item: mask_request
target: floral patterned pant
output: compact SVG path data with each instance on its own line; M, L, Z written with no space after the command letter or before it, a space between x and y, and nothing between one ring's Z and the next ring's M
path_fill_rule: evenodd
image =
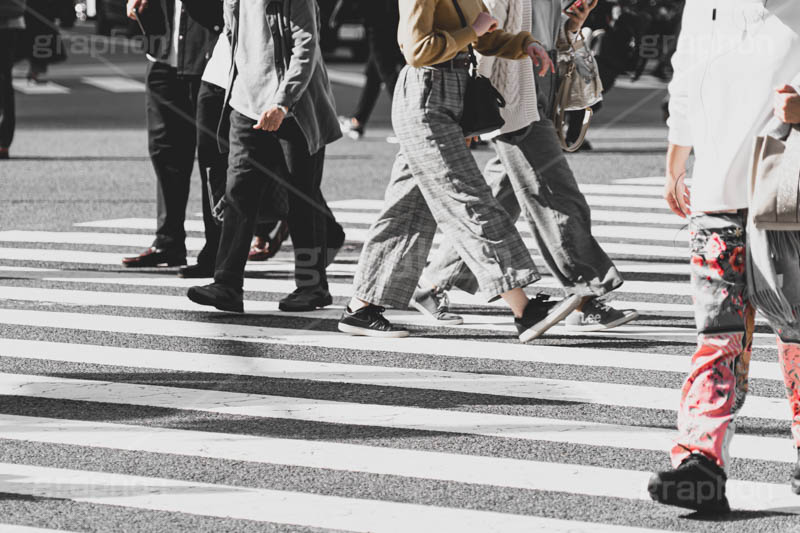
M755 318L755 310L748 300L745 253L746 247L746 216L739 214L702 214L692 218L690 228L692 252L691 271L698 336L697 350L692 358L692 369L683 386L678 418L679 436L671 454L673 466L677 466L691 453L703 453L724 468L729 464L728 446L735 429L735 415L742 408L748 389L748 378ZM793 418L792 429L795 444L800 448L800 321L793 324L771 324L778 334L779 355Z

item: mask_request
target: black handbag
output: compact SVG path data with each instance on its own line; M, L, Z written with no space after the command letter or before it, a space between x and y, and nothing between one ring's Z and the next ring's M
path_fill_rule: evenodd
M504 126L505 122L500 113L500 108L505 107L506 103L504 98L487 77L477 75L477 61L471 43L468 47L471 67L464 95L462 115L460 123L465 137L472 137L496 131ZM452 1L464 27L468 26L467 22L457 0Z

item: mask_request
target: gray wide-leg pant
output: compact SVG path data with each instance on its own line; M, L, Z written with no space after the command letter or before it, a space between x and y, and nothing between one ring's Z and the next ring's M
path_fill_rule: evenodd
M541 254L549 269L564 287L567 293L589 296L601 296L619 287L623 282L620 273L592 235L590 209L577 183L559 143L553 123L540 106L541 120L522 130L499 136L493 142L497 156L488 162L485 171L486 178L496 198L515 222L523 212L527 218ZM425 280L445 289L458 288L474 294L480 289L468 264L460 258L459 250L448 244L437 253L424 273Z
M495 199L465 142L459 122L463 108L463 93L468 75L466 69L436 68L415 68L406 66L400 74L393 101L392 120L401 148L395 161L382 212L369 231L354 280L354 297L381 306L407 307L426 264L437 226L441 227L445 240L468 267L482 291L493 297L515 288L524 287L540 279L536 268L524 243L508 214Z

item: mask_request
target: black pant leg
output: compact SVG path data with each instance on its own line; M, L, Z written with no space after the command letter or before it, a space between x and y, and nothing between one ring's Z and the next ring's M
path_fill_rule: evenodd
M324 196L320 189L319 201L319 205L322 209L325 215L327 247L330 253L330 249L337 249L343 246L346 237L345 232L341 224L337 221Z
M294 249L295 259L295 280L298 287L327 287L326 267L327 245L326 231L328 215L320 189L324 166L324 148L314 154L310 154L305 139L295 119L285 121L278 133L288 169L290 187L288 192L289 204L289 229Z
M233 110L231 114L228 175L226 195L226 205L215 271L215 281L230 286L241 287L243 283L244 271L260 205L265 189L275 196L287 193L279 181L285 179L287 172L280 143L274 133L252 129L255 121Z
M375 60L374 55L371 54L365 69L366 81L362 89L358 103L353 116L362 126L367 123L372 113L380 95L381 85L382 81Z
M12 70L15 52L15 45L21 30L0 29L0 148L9 148L13 140L16 122L15 107L15 96L12 81Z
M214 267L220 238L221 229L211 214L211 210L224 194L226 183L228 160L228 134L229 126L228 113L224 112L225 102L225 89L203 81L198 94L197 115L197 149L202 191L202 209L206 243L197 258L198 264ZM218 143L218 126L220 138Z
M194 163L197 138L196 127L196 100L200 82L199 77L178 77L176 69L162 63L150 63L146 83L146 98L148 135L150 156L157 177L157 227L154 247L185 251L185 214L189 193L190 181Z

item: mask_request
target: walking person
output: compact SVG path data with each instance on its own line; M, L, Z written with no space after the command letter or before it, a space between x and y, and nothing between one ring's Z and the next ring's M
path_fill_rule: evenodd
M487 163L484 173L497 200L515 222L523 211L549 270L569 294L581 296L580 307L566 319L568 328L583 331L595 331L617 327L636 318L639 314L633 310L619 311L598 300L623 284L622 276L592 235L590 209L563 152L551 117L555 104L558 83L557 76L551 72L535 80L531 65L487 56L479 56L479 72L488 77L505 97L507 104L502 113L507 124L492 138L496 156ZM598 0L588 2L566 14L562 13L560 0L483 0L506 28L531 30L533 35L547 50L553 61L557 58L557 46L569 46ZM444 292L453 288L459 288L473 294L478 290L477 280L454 246L446 245L439 250L422 276L422 281L412 300L412 306L436 322L451 323L460 321L447 308Z
M15 61L15 50L25 26L25 0L8 0L0 3L0 160L9 159L9 150L14 137L16 122L15 95L13 85L13 65Z
M59 7L56 0L27 0L25 15L25 30L22 42L18 45L24 57L28 60L29 68L27 76L28 81L32 83L46 83L45 76L50 65L67 60L66 48L55 21L59 14Z
M230 29L235 75L230 82L230 148L225 211L214 279L210 286L189 288L188 296L193 302L242 313L244 271L262 197L267 193L273 202L288 196L288 221L295 254L295 279L297 290L280 301L279 308L285 311L309 311L332 303L327 282L328 247L327 228L331 220L320 188L324 165L325 146L341 137L330 86L319 45L319 8L314 0L251 0L245 1L225 0L226 28Z
M512 309L520 338L524 342L534 339L575 307L578 297L558 303L541 299L529 300L522 288L538 280L539 276L528 251L510 218L494 198L465 142L459 119L464 112L464 91L468 75L469 56L465 53L471 43L480 53L518 60L529 56L540 68L540 74L553 67L550 57L528 32L512 33L497 29L498 23L480 0L400 0L399 44L408 64L401 73L393 102L392 122L401 147L395 162L382 213L369 231L354 280L354 294L339 323L339 330L350 334L386 337L405 337L409 331L391 324L383 315L384 306L407 307L420 278L438 225L476 276L480 287L490 297L501 296Z
M197 105L198 163L200 168L206 241L195 265L180 267L178 275L184 278L213 278L220 239L220 229L224 212L229 150L228 145L231 107L226 104L225 97L231 62L231 47L227 36L223 33L219 37L203 74ZM248 257L248 261L265 261L277 254L288 235L288 203L285 195L264 194L259 209L259 216ZM337 222L323 198L322 203L330 219L327 235L330 262L344 243L345 237L343 228Z
M362 89L356 109L351 117L339 119L344 134L354 140L361 138L380 95L381 86L385 87L387 93L392 99L400 70L405 62L397 42L397 30L399 23L399 10L397 0L358 0L358 5L366 29L369 54L365 71L366 82Z
M653 474L648 487L652 498L661 503L708 512L725 512L730 509L725 490L730 460L728 446L735 430L736 416L746 398L756 308L763 313L778 336L778 353L792 412L792 432L796 446L800 446L800 245L775 246L776 240L799 243L800 235L758 230L748 223L748 186L755 137L763 132L773 114L783 123L800 124L800 14L793 0L707 2L702 0L687 0L679 40L673 59L674 77L670 87L670 112L665 197L671 209L681 217L690 216L691 272L698 339L689 374L683 386L677 420L678 436L670 455L673 469ZM762 297L758 282L770 269L778 272L769 298ZM691 196L683 181L691 150L695 155ZM793 472L793 491L800 493L800 462ZM774 312L774 301L786 302L789 313Z
M146 29L154 28L154 34L148 35L148 42L152 45L148 55L154 59L149 63L146 78L146 105L149 154L157 177L157 222L156 235L152 246L137 256L124 258L122 262L123 266L133 268L186 265L185 229L184 225L197 144L196 116L201 77L221 30L221 1L210 0L128 0L127 9L129 18L140 17ZM213 222L204 216L206 233L214 232Z

